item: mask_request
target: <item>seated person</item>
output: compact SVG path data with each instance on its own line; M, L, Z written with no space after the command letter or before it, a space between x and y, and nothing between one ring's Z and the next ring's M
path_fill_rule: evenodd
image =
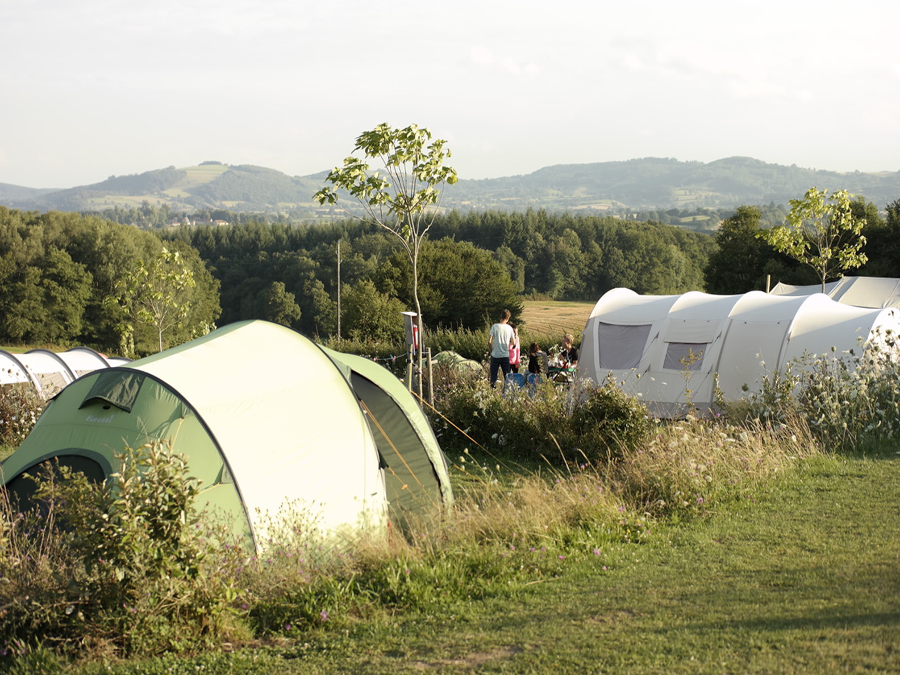
M574 336L571 334L565 334L562 339L562 350L560 354L560 357L563 367L574 368L577 366L578 359L579 357L577 348L574 347Z
M541 374L547 372L547 354L541 350L539 345L536 343L531 343L529 350L528 371L532 374Z

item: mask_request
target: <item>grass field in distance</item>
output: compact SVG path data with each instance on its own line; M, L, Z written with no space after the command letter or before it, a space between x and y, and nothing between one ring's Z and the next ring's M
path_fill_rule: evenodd
M595 304L594 302L554 301L525 301L522 317L524 328L529 334L541 334L553 337L558 337L566 333L570 333L576 336L576 341L583 331L589 315Z

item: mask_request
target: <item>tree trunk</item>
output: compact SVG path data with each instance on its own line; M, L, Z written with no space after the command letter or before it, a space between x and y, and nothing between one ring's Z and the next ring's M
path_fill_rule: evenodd
M418 293L418 273L417 266L419 249L417 241L413 249L412 263L413 291L414 300L416 308L416 316L418 336L418 349L417 354L418 376L418 391L419 399L422 400L423 394L423 384L422 380L423 368L424 335L421 308Z

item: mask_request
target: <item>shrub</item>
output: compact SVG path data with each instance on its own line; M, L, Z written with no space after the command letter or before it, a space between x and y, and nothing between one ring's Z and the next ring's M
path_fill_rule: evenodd
M645 408L637 399L624 393L610 381L599 387L580 383L571 389L548 382L523 388L491 389L483 377L473 382L447 380L435 385L435 397L438 414L432 414L433 426L445 451L458 452L472 444L451 423L461 427L466 434L486 449L514 459L544 459L569 462L608 460L620 454L621 448L641 443L653 427Z
M187 476L185 458L172 452L170 444L159 441L117 456L122 468L104 484L96 484L67 467L50 467L34 478L37 485L35 509L14 514L7 503L0 520L2 548L0 559L0 605L3 615L0 625L0 647L40 640L72 652L88 649L105 649L127 654L181 651L214 644L232 624L232 606L237 596L232 572L235 556L220 555L220 542L227 541L224 531L210 532L191 505L199 490L198 482Z
M0 446L17 447L27 437L41 413L45 402L29 383L0 385Z
M815 437L837 449L854 449L866 445L875 445L898 438L900 434L900 363L897 335L890 330L875 335L868 345L861 346L861 357L852 351L845 354L831 353L819 356L806 355L788 366L783 373L776 373L764 380L760 393L751 397L744 413L752 418L770 421L782 421L798 415L804 418Z

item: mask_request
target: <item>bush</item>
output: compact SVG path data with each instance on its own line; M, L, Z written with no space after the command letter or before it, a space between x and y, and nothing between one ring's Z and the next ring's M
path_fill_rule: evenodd
M803 418L816 438L834 448L851 450L866 446L874 446L900 438L900 360L897 335L891 330L877 334L867 345L861 346L862 355L830 353L816 357L808 355L788 365L783 374L776 373L764 380L760 393L751 398L744 412L745 416L764 421L782 421L798 416Z
M45 402L30 383L0 385L0 446L15 448L27 437L42 412Z
M220 554L224 533L208 531L191 504L199 491L198 482L187 476L185 458L172 452L168 443L157 442L116 456L122 468L104 484L93 484L82 474L65 467L46 468L37 478L36 506L29 511L14 514L8 502L0 515L0 650L35 641L56 645L63 651L103 650L127 654L148 654L163 651L184 651L215 644L232 624L232 606L237 598L232 570L237 558Z
M458 452L472 444L449 423L459 425L468 436L491 452L497 452L514 459L544 459L556 462L608 461L619 455L624 447L633 447L646 439L654 424L643 405L635 398L624 393L610 381L599 387L580 383L572 389L559 387L546 381L534 387L493 389L482 376L474 382L455 379L441 381L435 388L435 405L440 414L432 414L433 426L445 451Z

